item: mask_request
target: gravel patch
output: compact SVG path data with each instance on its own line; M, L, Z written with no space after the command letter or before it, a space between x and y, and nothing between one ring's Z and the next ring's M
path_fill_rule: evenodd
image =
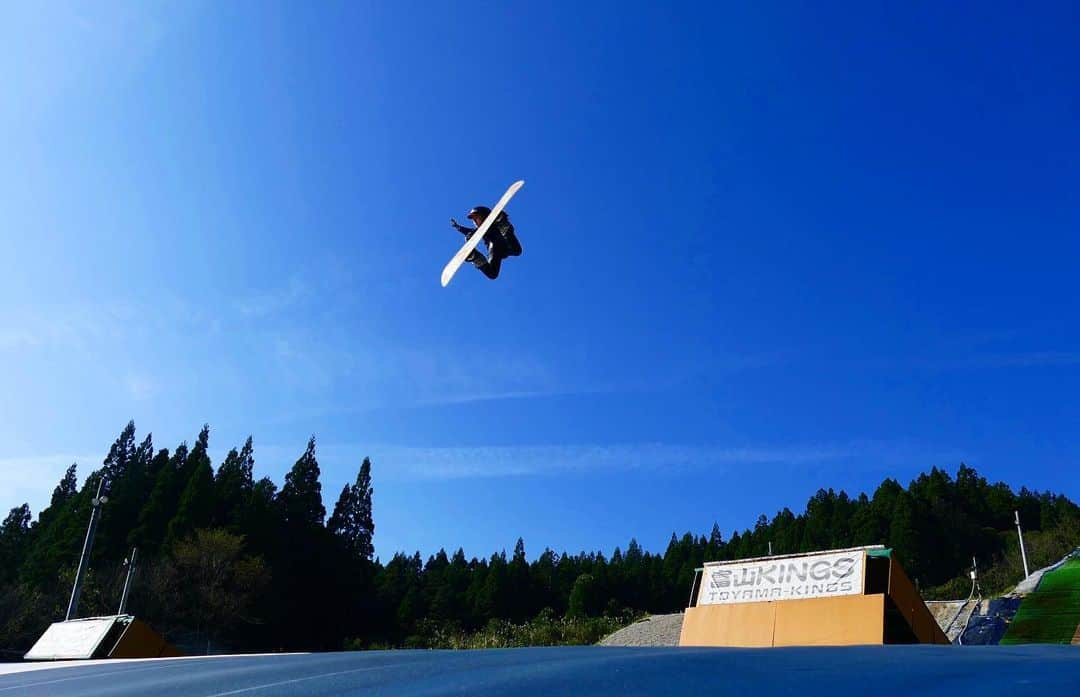
M678 646L683 620L683 613L662 615L653 615L615 632L600 641L599 645L610 646Z

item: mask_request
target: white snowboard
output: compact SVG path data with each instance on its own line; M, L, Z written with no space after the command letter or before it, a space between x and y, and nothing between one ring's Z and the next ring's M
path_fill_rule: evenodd
M469 238L464 245L455 255L445 267L442 272L441 279L441 285L445 288L468 256L478 245L489 228L511 199L524 184L522 179L512 184L504 194L481 225Z

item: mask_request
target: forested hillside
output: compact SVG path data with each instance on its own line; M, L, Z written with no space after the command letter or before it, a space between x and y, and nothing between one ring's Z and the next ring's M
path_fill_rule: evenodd
M26 504L11 510L0 527L0 649L14 655L24 652L49 623L64 616L95 493L102 477L107 491L79 615L115 613L131 547L139 547L137 574L128 609L189 650L227 648L233 650L336 649L344 647L459 645L452 638L483 631L496 634L514 624L562 626L537 642L579 640L643 612L671 612L684 608L694 572L704 561L765 555L771 542L775 554L879 543L891 546L928 597L966 597L971 584L967 577L973 555L979 560L984 591L1004 590L1023 576L1012 513L1020 511L1031 568L1054 561L1080 542L1080 508L1065 496L990 483L964 464L952 475L935 467L906 485L888 478L872 493L852 497L832 489L819 489L799 514L786 508L726 537L715 523L710 533L674 535L663 552L646 551L632 538L624 550L568 553L547 548L529 558L521 538L510 554L500 551L482 559L467 558L461 549L430 555L395 553L385 560L375 556L372 463L361 456L354 483L343 488L329 512L325 507L314 437L279 486L267 478L255 479L255 451L250 438L216 466L208 457L209 427L204 427L192 444L156 450L150 435L139 441L130 422L113 444L101 466L80 482L77 465L70 467L36 521Z

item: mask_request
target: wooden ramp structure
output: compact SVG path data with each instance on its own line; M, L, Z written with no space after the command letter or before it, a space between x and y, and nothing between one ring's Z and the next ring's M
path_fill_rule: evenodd
M727 562L709 562L696 574L679 642L683 646L767 647L950 643L891 550L879 545L803 554L773 556Z
M183 656L182 652L167 642L145 623L130 615L117 615L78 619L53 623L24 656L26 661L119 658L154 658Z

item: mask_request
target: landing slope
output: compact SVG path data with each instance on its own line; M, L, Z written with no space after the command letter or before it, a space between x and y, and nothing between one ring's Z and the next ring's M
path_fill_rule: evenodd
M1045 574L1034 591L1024 599L1000 643L1005 644L1046 643L1069 644L1077 634L1080 623L1080 558L1073 558L1056 569Z

